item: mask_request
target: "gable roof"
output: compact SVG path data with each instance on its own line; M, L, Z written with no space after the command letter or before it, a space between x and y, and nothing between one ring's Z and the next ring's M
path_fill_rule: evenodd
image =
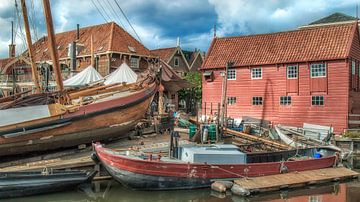
M202 69L217 68L223 68L228 61L235 61L234 66L251 66L268 64L291 63L298 62L317 61L339 59L348 58L350 46L357 27L355 22L350 24L346 24L330 26L324 26L285 32L245 36L218 38L214 38L209 49L208 54L203 64Z
M76 44L84 47L78 52L78 56L85 55L90 55L91 35L93 35L94 53L101 53L109 51L119 52L121 53L137 55L143 55L145 56L150 55L150 51L143 45L118 25L113 22L97 25L81 28L79 29L80 37ZM70 43L76 39L77 30L73 30L65 32L55 34L56 44L58 52L59 58L68 58L68 47ZM51 59L50 55L50 51L48 50L47 37L43 37L33 44L34 49L34 57L35 61L42 61Z
M168 48L163 48L151 50L151 54L157 56L158 56L164 61L168 63L171 59L177 49L177 47L170 47Z
M309 25L324 24L332 23L343 22L350 21L354 21L356 18L345 14L336 12L330 15L320 19L313 22L309 23Z

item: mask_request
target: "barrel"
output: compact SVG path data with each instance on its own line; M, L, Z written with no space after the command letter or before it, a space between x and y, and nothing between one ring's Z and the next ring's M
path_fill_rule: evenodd
M197 126L195 125L190 125L189 128L189 140L191 140L196 133Z
M216 124L210 124L208 131L208 134L210 141L216 141Z

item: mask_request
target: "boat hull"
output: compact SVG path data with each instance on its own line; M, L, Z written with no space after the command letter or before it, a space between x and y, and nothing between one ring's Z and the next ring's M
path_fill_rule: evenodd
M135 101L130 101L126 98L122 100L112 100L96 108L92 106L68 115L56 120L52 120L49 122L29 127L25 134L9 138L0 138L0 156L6 156L32 152L45 151L69 147L101 140L107 140L113 138L118 138L127 136L129 131L143 118L153 98L156 88L153 88L149 91L145 91L141 94L137 96ZM15 130L6 132L6 134L17 132ZM85 110L91 111L91 113L86 113ZM110 106L115 105L115 107Z
M178 163L164 161L133 159L109 149L103 148L100 144L95 144L94 147L96 152L96 156L109 173L119 182L130 188L140 190L160 190L183 189L189 189L209 187L212 181L219 180L230 180L243 177L252 177L277 174L284 172L289 172L309 170L325 168L333 166L336 162L336 155L317 159L313 159L292 161L257 163L239 164L218 164L214 165L203 163Z
M90 173L83 172L79 172L71 173L71 171L63 174L58 174L54 175L50 174L48 175L34 174L30 174L27 176L18 176L10 177L6 177L6 173L0 173L0 199L9 198L28 196L48 193L61 191L74 189L81 184L90 182L93 177L95 176L96 172L88 172Z

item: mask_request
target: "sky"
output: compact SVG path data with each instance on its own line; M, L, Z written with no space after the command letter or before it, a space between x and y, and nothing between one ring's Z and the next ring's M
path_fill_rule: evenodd
M218 37L258 34L265 33L291 30L336 12L341 12L351 16L356 16L356 5L360 1L350 0L50 0L54 24L55 32L61 32L74 29L78 23L81 27L113 21L117 23L135 37L138 38L119 9L122 9L142 42L147 48L152 49L175 46L179 36L182 49L192 50L196 48L206 52L214 35L214 25L216 25L216 33ZM11 41L11 21L14 21L14 27L16 34L15 41L18 54L27 49L24 34L23 19L21 13L20 0L0 0L0 58L8 57L8 46ZM46 34L45 24L42 4L42 0L26 0L33 40L37 40ZM16 10L15 1L19 4Z

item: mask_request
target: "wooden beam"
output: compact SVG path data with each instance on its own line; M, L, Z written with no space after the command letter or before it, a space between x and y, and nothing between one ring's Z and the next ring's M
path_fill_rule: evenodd
M30 31L29 22L28 18L26 5L25 0L21 0L21 4L24 22L25 31L26 33L26 37L28 49L32 71L32 79L35 85L35 91L36 93L40 93L41 89L40 87L38 74L37 67L34 60L33 51L32 41Z
M93 39L93 35L91 35L91 66L94 67L95 67L94 62L94 54Z
M63 85L62 77L59 62L58 53L55 47L56 45L56 43L54 31L52 17L49 0L43 0L44 11L45 15L46 24L48 35L48 47L51 53L51 57L53 62L53 69L55 73L55 77L58 89L58 90L63 91L64 88Z

